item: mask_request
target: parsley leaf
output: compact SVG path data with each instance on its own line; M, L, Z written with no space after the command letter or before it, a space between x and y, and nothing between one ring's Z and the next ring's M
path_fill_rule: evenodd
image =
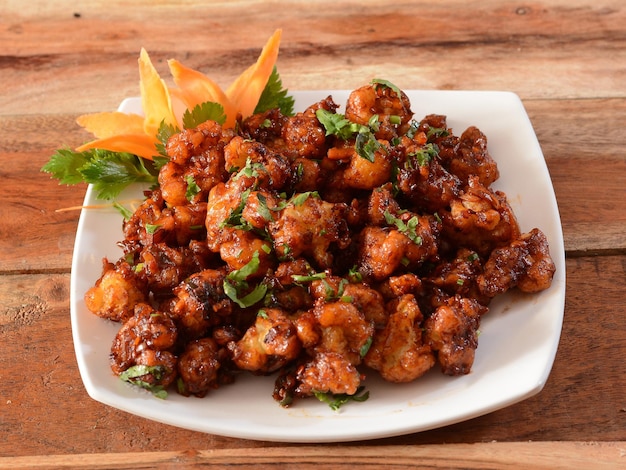
M183 115L183 125L185 129L192 129L205 122L211 120L216 122L222 124L226 121L226 117L224 113L224 109L221 104L213 102L205 102L195 106L192 110L187 109Z
M295 102L294 98L288 95L288 91L284 89L276 67L275 66L268 80L256 106L254 113L261 113L274 108L279 108L282 114L288 116L294 115L294 106Z

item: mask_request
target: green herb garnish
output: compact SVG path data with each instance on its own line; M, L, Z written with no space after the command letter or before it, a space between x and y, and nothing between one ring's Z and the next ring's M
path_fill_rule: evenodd
M337 411L345 404L350 401L363 402L369 398L369 391L364 391L364 386L359 387L354 395L342 394L334 394L327 392L313 391L314 395L318 400L327 404L333 411Z

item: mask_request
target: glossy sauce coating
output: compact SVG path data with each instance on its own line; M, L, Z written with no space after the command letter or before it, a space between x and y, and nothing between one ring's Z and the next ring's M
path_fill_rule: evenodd
M386 83L370 83L350 93L344 116L336 116L337 105L330 96L292 117L273 109L239 122L236 133L210 121L172 136L166 147L170 160L159 173L159 187L146 193L146 200L124 224L123 257L114 263L104 260L102 276L84 297L88 307L94 314L122 323L111 350L111 370L119 375L138 365L148 367L135 383L166 387L176 383L179 394L205 396L218 387L232 383L238 373L276 374L274 397L284 407L298 399L320 394L355 394L373 373L391 382L412 382L436 366L446 375L468 374L472 367L481 317L488 312L491 299L513 288L532 294L549 287L555 270L545 235L537 228L523 233L503 192L490 188L498 176L497 165L488 153L487 136L474 126L455 137L444 116L434 114L415 121L407 95ZM362 131L341 136L328 130L321 112L359 124Z

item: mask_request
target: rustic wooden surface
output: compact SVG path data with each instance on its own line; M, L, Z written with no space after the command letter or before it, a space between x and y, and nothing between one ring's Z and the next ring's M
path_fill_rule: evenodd
M343 468L375 465L432 468L513 468L523 462L530 468L615 468L626 463L626 210L626 7L622 0L537 0L525 2L463 0L430 2L314 1L85 1L5 0L0 20L0 196L0 463L0 468L163 468L239 466L312 468L325 465ZM147 48L160 71L171 56L209 73L218 83L226 84L254 60L266 38L278 27L284 29L279 65L284 84L291 89L355 88L374 76L384 76L404 88L510 90L520 95L533 123L550 170L561 213L567 258L567 296L562 337L552 373L543 392L517 405L453 426L405 436L359 443L300 446L224 438L162 425L109 408L90 399L82 386L74 356L69 315L70 262L79 212L56 212L58 208L81 204L85 188L60 186L38 171L56 148L81 144L88 136L73 123L77 114L115 109L123 97L138 95L136 60L141 46Z

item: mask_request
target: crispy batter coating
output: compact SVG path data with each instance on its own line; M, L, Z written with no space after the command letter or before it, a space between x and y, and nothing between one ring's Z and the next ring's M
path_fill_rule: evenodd
M207 337L195 340L188 343L179 358L177 366L179 380L178 391L185 396L193 395L199 397L204 397L209 391L218 387L218 373L221 366L219 348L217 342L212 338Z
M365 364L378 371L385 380L398 383L410 382L423 375L435 365L435 357L429 345L424 341L422 331L422 323L423 317L415 297L410 294L405 294L390 303L389 308L391 312L388 322L383 329L376 331L372 344L365 358Z
M322 269L331 267L333 262L333 255L330 249L331 245L336 245L339 249L346 248L350 242L347 225L344 216L347 209L345 205L329 203L313 195L309 195L302 201L292 201L283 209L276 221L269 224L269 230L274 243L274 247L279 258L286 258L291 259L303 256L311 258L315 265Z
M84 296L85 304L90 311L101 317L115 321L124 321L132 316L136 305L147 300L147 290L145 284L136 273L130 265L123 260L118 261L115 265L104 259L102 276L96 281L94 286L89 289Z
M169 386L176 378L176 357L171 351L177 340L178 331L174 322L166 312L155 311L149 304L136 304L134 314L122 326L116 336L111 347L110 364L114 373L119 374L134 366L140 365L158 368L155 372L144 375L141 380L152 385Z
M257 315L255 323L248 329L239 341L229 343L228 347L234 364L240 369L262 374L274 372L297 358L301 350L301 344L297 336L295 326L285 311L274 308L264 309Z
M480 292L489 297L493 297L517 286L521 291L530 293L542 291L549 287L556 268L549 254L548 242L544 234L536 228L528 233L522 235L508 245L494 250L485 264L484 273L478 277L477 281Z
M443 115L431 114L416 122L407 95L385 81L375 81L350 93L343 116L330 96L289 117L277 108L250 116L228 131L212 120L172 136L165 147L169 160L159 169L159 186L145 192L145 199L123 225L122 257L114 263L104 260L102 274L84 298L90 312L122 323L111 349L111 368L118 375L137 365L142 375L133 379L146 386L166 387L176 381L179 394L203 397L216 388L232 382L241 372L277 375L273 396L283 406L290 406L298 398L322 394L355 394L363 384L366 370L394 383L412 382L438 366L447 375L469 374L473 364L481 317L494 297L515 287L528 294L549 288L555 271L546 237L538 228L523 234L504 193L491 188L499 175L497 165L489 153L487 136L472 125L457 137ZM318 118L319 109L337 116L322 123Z
M448 375L460 375L469 373L474 361L475 351L478 345L478 330L480 323L480 316L486 312L486 307L479 304L476 300L455 296L450 298L446 304L441 306L425 321L424 325L427 342L433 350L437 352L437 359L440 365L442 372Z

